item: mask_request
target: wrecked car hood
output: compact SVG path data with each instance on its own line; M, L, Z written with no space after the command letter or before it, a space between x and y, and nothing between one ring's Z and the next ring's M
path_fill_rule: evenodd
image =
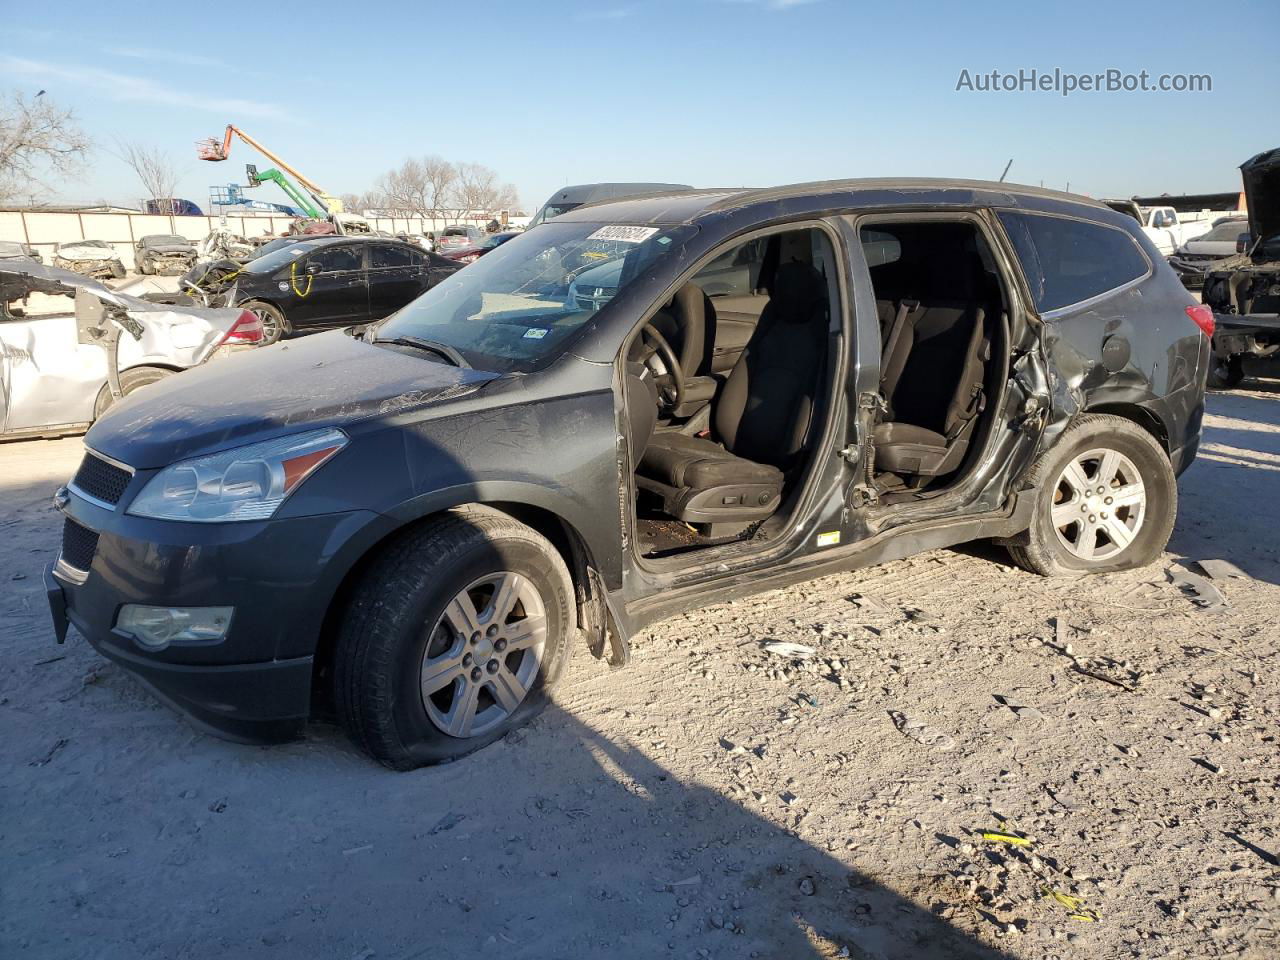
M113 248L72 244L64 244L58 246L55 251L55 256L68 260L114 260L120 257Z
M150 244L144 244L142 248L143 252L170 254L179 254L194 257L198 252L193 244L165 243L154 243Z
M340 426L372 417L400 413L472 393L499 374L454 367L416 353L407 353L357 340L344 331L333 331L237 355L159 382L113 406L86 436L86 445L137 468L157 468L185 458L308 429Z
M1253 157L1240 166L1247 204L1250 229L1253 240L1253 250L1257 250L1280 237L1280 148L1276 148Z

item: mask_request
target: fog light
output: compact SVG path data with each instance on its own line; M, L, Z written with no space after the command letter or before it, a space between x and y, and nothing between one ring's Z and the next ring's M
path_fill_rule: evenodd
M219 642L224 639L233 613L233 607L205 607L185 608L136 605L131 604L121 607L116 626L117 630L130 635L141 646L149 650L160 650L174 643L206 644Z

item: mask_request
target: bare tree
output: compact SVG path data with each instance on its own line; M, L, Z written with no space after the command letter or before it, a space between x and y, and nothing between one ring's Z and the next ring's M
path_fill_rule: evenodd
M15 90L0 97L0 200L6 200L35 191L43 192L43 176L47 171L64 177L74 174L79 168L90 146L90 141L77 125L73 112L59 107L51 100L45 98L43 90L31 98Z
M387 197L377 189L357 194L350 193L341 195L340 199L345 211L351 213L361 213L366 210L381 210L387 208L389 204Z
M516 192L513 185L500 182L496 172L483 164L473 163L457 164L457 181L453 193L455 206L463 217L474 212L486 215L517 206Z
M172 158L158 149L135 142L126 142L120 141L119 146L122 159L136 174L151 199L163 201L172 199L176 188L178 177L177 168ZM174 212L170 210L161 212Z
M376 185L377 192L383 196L387 208L397 215L428 218L447 219L448 199L457 177L454 165L440 157L432 155L419 158L409 158L401 166L382 175Z

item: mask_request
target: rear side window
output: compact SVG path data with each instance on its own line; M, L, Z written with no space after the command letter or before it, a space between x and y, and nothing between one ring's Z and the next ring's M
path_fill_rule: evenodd
M1063 217L1000 211L999 217L1008 233L1029 285L1037 310L1043 313L1092 299L1147 275L1151 267L1134 239L1122 229Z
M388 245L377 244L370 246L370 266L374 269L410 266L412 260L412 253L408 248Z

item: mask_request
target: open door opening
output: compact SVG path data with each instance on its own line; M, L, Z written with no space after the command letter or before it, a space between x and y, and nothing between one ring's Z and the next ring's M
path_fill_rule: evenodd
M831 402L834 368L832 318L840 316L836 258L827 232L815 227L761 235L732 246L704 265L636 335L626 351L624 387L633 457L636 534L641 557L656 560L733 542L765 537L786 525L813 460Z
M870 269L881 330L880 415L872 434L874 484L883 504L934 496L957 483L984 445L1008 375L1008 298L992 253L977 223L967 221L910 222L895 220L861 226L860 238Z

